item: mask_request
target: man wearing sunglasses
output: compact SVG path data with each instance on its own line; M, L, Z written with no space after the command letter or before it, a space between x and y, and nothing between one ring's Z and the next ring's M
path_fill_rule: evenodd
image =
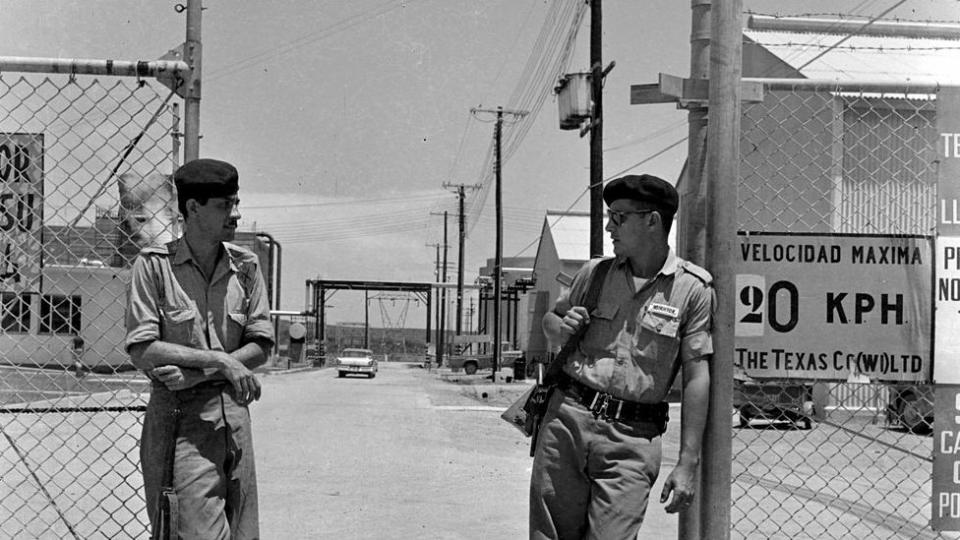
M265 286L256 255L232 243L239 218L238 172L231 164L213 159L198 159L185 164L174 173L179 210L184 219L183 236L165 245L143 248L133 265L128 295L125 345L134 365L145 372L153 383L144 421L140 451L148 513L155 538L238 540L259 538L257 490L248 404L260 397L260 384L252 370L264 363L274 340Z
M709 272L677 257L666 242L679 201L675 188L665 180L649 175L628 175L609 182L602 192L609 209L607 229L613 241L614 259L589 261L576 275L570 288L557 301L554 310L543 317L543 330L554 346L573 339L577 345L567 357L543 421L535 450L530 493L530 539L634 539L641 527L651 491L659 473L662 458L661 437L668 424L668 405L665 400L676 376L682 370L683 390L679 458L659 497L669 514L689 506L695 492L697 467L708 406L709 378L708 361L713 352L711 335L714 298ZM598 279L599 292L590 311L584 305L593 279Z

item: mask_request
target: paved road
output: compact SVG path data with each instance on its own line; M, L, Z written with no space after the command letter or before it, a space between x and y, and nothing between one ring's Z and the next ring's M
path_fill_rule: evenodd
M264 376L264 397L252 407L259 478L263 538L304 539L327 538L362 539L521 539L527 536L527 492L531 461L528 455L528 441L499 418L499 404L509 397L495 387L472 388L441 381L436 375L406 364L383 364L376 379L354 378L338 379L332 370ZM676 538L676 517L667 517L659 508L651 508L646 534L651 538ZM488 405L467 395L488 393ZM673 466L675 443L668 453L665 466ZM522 384L515 383L507 394L523 391Z
M366 538L525 539L529 470L528 441L499 419L499 410L526 387L522 384L461 386L413 366L388 364L376 379L338 379L332 369L264 375L264 398L252 406L260 484L264 539ZM957 534L930 531L930 437L906 433L872 421L874 417L833 411L810 431L775 426L733 430L733 538L766 540L772 538L960 538ZM0 416L0 538L65 538L69 523L82 538L139 538L145 522L137 446L141 419L145 394L106 391L129 380L91 375L79 381L71 374L10 370L0 372L0 398L13 406L27 399L53 399L63 410L41 413L9 412ZM641 538L676 538L677 517L665 515L659 503L651 504ZM664 467L654 497L676 459L679 422L672 422L664 440Z

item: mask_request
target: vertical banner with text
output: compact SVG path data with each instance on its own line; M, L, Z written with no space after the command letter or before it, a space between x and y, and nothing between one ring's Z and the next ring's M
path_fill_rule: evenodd
M937 95L937 129L936 154L939 160L937 191L937 230L935 276L934 359L933 379L935 383L934 420L934 449L931 527L936 530L960 531L960 442L960 403L957 398L960 387L960 88L944 87Z
M0 133L0 291L16 293L39 292L41 279L43 186L43 135L28 133Z
M934 423L932 487L932 512L931 525L932 529L942 531L960 531L960 460L958 456L960 452L960 385L946 385L938 384L935 389L934 400Z

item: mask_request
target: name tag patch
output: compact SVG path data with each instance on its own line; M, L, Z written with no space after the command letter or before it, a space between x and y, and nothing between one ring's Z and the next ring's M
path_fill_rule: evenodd
M647 311L652 314L662 316L673 318L677 318L679 315L679 308L666 304L652 303L648 306Z

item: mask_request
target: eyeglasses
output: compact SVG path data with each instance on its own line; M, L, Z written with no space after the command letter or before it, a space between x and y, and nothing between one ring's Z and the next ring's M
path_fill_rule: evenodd
M607 216L611 223L616 226L620 226L623 222L626 216L630 214L636 214L641 215L653 212L655 210L629 211L615 211L611 209L607 209Z
M226 197L222 198L215 198L218 200L217 206L221 209L230 214L234 209L239 207L240 203L239 198L233 197ZM218 201L224 201L222 203Z

